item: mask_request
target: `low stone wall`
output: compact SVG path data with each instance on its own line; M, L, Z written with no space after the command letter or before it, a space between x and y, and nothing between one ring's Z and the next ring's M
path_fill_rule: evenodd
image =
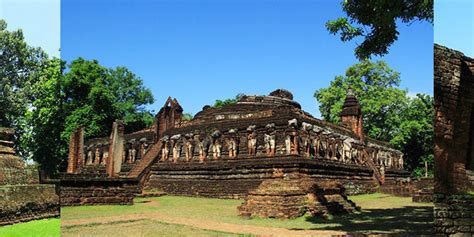
M410 177L410 173L406 171L394 170L388 170L385 174L385 180L383 184L379 187L378 191L382 193L390 194L395 196L406 197L411 197L413 193L414 187L413 181Z
M434 212L435 221L434 221L436 233L447 235L456 234L456 236L471 236L474 232L474 195L470 194L442 194L438 193L434 195L434 201L435 205Z
M15 223L59 216L59 198L56 194L54 185L37 184L33 185L10 185L0 186L0 225L14 224Z
M412 197L412 201L415 202L433 202L434 179L432 178L422 178L422 179L414 181L414 188Z
M90 178L77 176L75 177L63 177L61 180L61 206L90 205L132 205L134 197L142 191L139 186L137 180L126 179L122 178Z
M145 188L161 190L169 194L187 196L197 196L221 198L230 198L237 199L246 197L249 191L257 188L263 180L272 179L275 173L299 173L307 175L314 180L325 181L337 181L344 185L348 194L358 194L376 192L377 185L373 178L373 172L370 168L366 167L319 159L307 159L299 157L285 156L283 157L274 157L265 159L259 158L235 159L208 161L204 163L190 162L192 163L181 163L159 162L153 166L148 180L145 184Z

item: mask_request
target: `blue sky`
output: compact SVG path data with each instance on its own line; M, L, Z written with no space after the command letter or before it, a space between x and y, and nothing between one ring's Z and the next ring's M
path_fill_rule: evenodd
M267 94L276 88L285 88L293 92L295 99L302 104L303 109L319 117L319 109L313 94L316 89L327 86L335 76L343 74L347 68L357 62L353 54L355 43L343 43L336 37L328 33L324 25L329 20L342 16L338 1L295 1L291 0L269 1L232 0L224 1L211 0L197 1L188 0L170 1L134 1L124 0L120 1L64 0L61 6L61 40L62 58L69 61L79 56L89 59L97 59L106 67L126 66L142 78L147 86L152 89L156 102L151 108L157 111L169 95L176 97L186 111L194 114L207 104L212 104L214 100L232 97L238 93L253 94ZM401 73L402 88L408 88L411 93L421 92L432 94L432 51L433 33L431 24L414 22L410 27L401 26L399 39L391 48L391 53L384 58L390 66Z
M126 66L143 79L146 86L152 89L156 102L149 107L157 112L169 95L178 98L185 111L195 114L206 104L212 104L214 100L232 97L238 93L253 94L267 94L276 88L285 88L293 92L295 99L302 104L303 109L319 117L319 109L313 94L316 89L328 86L330 81L337 75L342 75L348 67L357 62L353 54L356 42L342 43L337 36L330 35L324 26L327 21L342 16L339 1L315 0L228 0L224 1L212 0L104 0L100 1L86 0L62 0L61 5L61 58L70 61L80 56L89 59L97 59L106 67ZM408 27L401 25L399 39L390 49L390 54L383 58L394 69L401 73L402 87L408 89L412 95L418 92L432 94L432 53L433 29L432 24L415 22ZM5 14L10 26L24 28L27 42L44 47L51 56L56 47L49 47L60 37L47 31L60 23L55 17L59 0L5 0L0 0L3 4L2 19ZM49 24L43 23L51 18L55 18L56 22ZM49 40L33 43L48 36ZM22 4L21 8L11 8L16 4Z
M24 36L29 45L37 47L41 47L47 52L49 56L60 57L60 0L0 0L0 18L6 20L8 25L8 30L15 30L19 28L23 29Z
M435 0L435 34L434 39L436 43L461 51L467 56L474 57L474 0Z

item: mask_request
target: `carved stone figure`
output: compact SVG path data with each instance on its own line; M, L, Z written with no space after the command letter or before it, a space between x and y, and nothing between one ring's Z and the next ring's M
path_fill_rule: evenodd
M131 154L131 156L130 163L134 163L136 159L137 154L137 150L135 146L132 145Z
M92 164L93 162L94 157L93 146L88 146L87 150L86 163L88 165Z
M352 160L351 158L352 163L358 164L359 162L359 157L358 146L355 142L354 144L353 142L351 152L351 156Z
M206 159L208 152L209 147L211 142L208 136L204 135L196 135L195 138L196 143L197 141L197 146L199 153L199 161L202 163Z
M319 158L320 157L321 143L321 138L320 134L322 130L321 128L315 125L313 125L313 132L311 138L312 136L312 143L314 156L315 158Z
M300 135L302 148L303 154L303 156L309 158L311 155L311 144L309 132L310 131L312 130L313 125L303 122L302 125L302 130Z
M193 138L195 136L191 133L186 133L184 137L184 141L185 157L186 161L189 161L193 159L193 152L194 154L193 145Z
M161 161L165 161L168 160L169 154L169 136L165 136L159 140L162 142L162 154Z
M257 141L257 135L255 131L256 127L255 125L250 125L247 129L247 142L248 154L253 156L256 155Z
M332 160L337 160L336 153L336 141L334 137L331 137L327 139L327 147L326 158Z
M400 151L398 160L399 166L400 169L404 169L404 165L403 152L402 154Z
M221 150L222 146L221 139L220 139L222 134L221 133L218 129L211 134L212 142L213 158L216 160L220 158L221 156Z
M179 134L175 135L174 134L171 138L171 143L173 155L173 162L177 162L181 154L181 142L180 144L181 135Z
M144 156L146 152L148 146L147 141L147 139L146 138L142 138L138 141L140 142L140 146L138 154L138 157L135 159L141 158L139 159L143 159Z
M275 156L276 150L276 137L275 124L273 123L269 124L267 124L266 127L267 130L264 136L264 140L266 152L267 156Z
M352 148L352 144L354 141L354 139L350 138L348 138L343 141L344 146L343 151L343 162L346 163L350 162L352 159L352 151L351 153Z
M228 133L229 133L226 143L229 155L230 158L234 158L237 157L238 153L238 145L236 133L237 133L237 129L230 129Z
M100 146L102 145L98 144L95 147L95 155L94 164L100 164L101 154L101 150Z
M102 157L101 164L106 164L107 160L109 156L108 147L104 146L101 148L103 148L102 151Z

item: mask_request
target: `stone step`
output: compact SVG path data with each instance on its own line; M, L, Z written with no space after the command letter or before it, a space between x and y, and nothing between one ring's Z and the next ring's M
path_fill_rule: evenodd
M128 175L130 177L139 177L145 169L153 164L153 162L158 156L161 150L161 143L156 143L152 145L152 146L140 161L138 164L131 169Z

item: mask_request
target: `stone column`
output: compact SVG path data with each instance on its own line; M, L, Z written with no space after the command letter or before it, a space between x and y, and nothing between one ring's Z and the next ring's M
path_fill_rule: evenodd
M80 127L73 131L70 136L69 153L68 162L67 173L78 173L81 167L84 162L84 127Z
M106 168L108 176L111 177L116 176L121 170L123 152L124 140L124 125L122 121L116 120L113 124L112 132L110 137L109 148L109 153L108 158L106 162Z

